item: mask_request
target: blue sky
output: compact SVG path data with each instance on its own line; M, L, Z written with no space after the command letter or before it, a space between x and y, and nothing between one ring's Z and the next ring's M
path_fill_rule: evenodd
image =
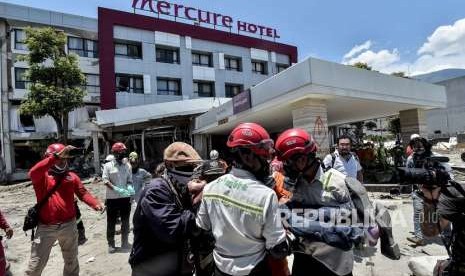
M247 0L173 0L169 2L183 4L232 16L236 19L258 23L277 28L281 36L280 42L295 44L299 50L299 59L311 56L340 63L352 63L358 61L367 62L376 69L384 72L403 71L413 74L448 68L465 68L465 0L391 0L387 1L361 0L346 1L342 0L289 0L285 1ZM97 7L101 6L120 10L131 11L132 0L80 0L76 1L54 0L5 0L7 2L87 16L96 17Z

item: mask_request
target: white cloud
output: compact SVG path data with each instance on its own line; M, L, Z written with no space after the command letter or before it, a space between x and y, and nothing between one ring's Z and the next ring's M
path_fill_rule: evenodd
M367 40L367 41L360 45L357 45L352 48L349 52L345 54L343 58L346 59L348 59L361 52L365 50L371 49L370 48L372 44L373 43L369 40Z
M420 74L450 68L465 68L465 18L457 21L453 25L440 26L431 34L417 51L417 57L411 62L402 62L400 52L396 49L383 49L376 51L371 49L372 44L370 40L361 45L357 45L343 57L342 63L347 64L352 64L358 62L365 62L375 70L386 73L390 73L398 71L404 71L411 75Z
M386 49L376 52L371 50L367 50L361 53L357 56L346 60L342 63L349 64L353 64L359 62L367 63L369 65L373 67L373 69L378 70L384 69L389 66L399 61L400 57L399 53L397 49L393 49L392 51Z
M465 53L465 18L455 22L453 25L441 26L436 29L431 36L428 37L426 42L421 46L417 53L420 55L427 54L431 54L434 56L445 56L457 54L461 54Z

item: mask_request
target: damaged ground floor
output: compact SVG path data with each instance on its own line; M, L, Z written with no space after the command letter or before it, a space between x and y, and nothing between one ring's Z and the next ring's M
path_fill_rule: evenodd
M152 170L162 159L163 149L172 141L183 141L193 144L203 158L207 158L210 150L217 149L222 157L227 158L228 151L225 146L228 134L238 123L247 121L262 124L271 134L272 138L276 138L278 134L288 128L297 127L303 128L311 133L319 147L320 155L328 154L335 139L344 129L343 125L370 119L395 116L400 118L402 140L406 143L412 133L427 135L425 111L434 108L446 107L447 100L444 87L404 78L392 76L316 59L309 58L243 92L231 99L223 98L201 98L144 105L108 110L94 110L93 118L88 110L74 115L71 138L73 144L86 149L86 156L75 162L79 170L99 174L101 162L109 152L110 144L117 141L124 142L130 150L140 153L145 168ZM53 130L45 134L37 131L37 128L48 126L41 121L33 118L36 130L32 132L27 131L28 124L25 119L14 113L14 109L8 109L12 113L8 122L11 127L8 132L2 131L2 146L7 150L2 152L7 173L11 180L24 179L28 168L40 158L45 144L54 139Z

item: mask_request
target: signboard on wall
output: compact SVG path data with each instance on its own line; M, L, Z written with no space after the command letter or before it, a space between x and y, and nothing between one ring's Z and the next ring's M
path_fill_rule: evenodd
M233 114L236 114L242 112L251 108L251 98L250 89L248 89L244 91L237 95L232 98L233 108Z
M243 32L263 37L267 37L275 39L280 37L276 29L261 25L233 19L233 17L213 12L203 10L179 4L156 0L132 0L132 8L135 10L141 10L150 12L158 15L174 17L175 18L182 18L194 22L194 24L201 24L212 25L214 28L219 27L225 28L231 31L236 29L238 33Z

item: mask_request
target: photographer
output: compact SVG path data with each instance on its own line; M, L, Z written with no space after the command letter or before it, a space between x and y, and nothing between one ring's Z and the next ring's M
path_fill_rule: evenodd
M450 238L450 242L446 242L446 246L451 259L444 261L438 261L435 270L435 275L447 275L451 276L458 275L465 275L465 185L456 183L455 186L442 189L439 198L437 209L441 221L441 225L445 225L450 221L452 224L452 233Z
M430 183L423 182L425 183L414 183L417 184L412 194L414 214L413 218L414 222L414 237L407 238L407 240L413 243L417 246L424 246L426 243L424 239L424 234L429 237L438 235L436 227L428 227L427 223L422 222L422 217L427 217L425 216L431 212L431 204L425 205L425 198L438 198L440 187L436 187L432 189ZM432 145L424 138L420 137L415 137L410 141L409 146L414 152L407 158L406 166L409 168L418 168L416 169L424 168L428 159L432 157L438 157L438 155L432 152L431 149ZM450 165L447 163L439 163L449 175L450 178L453 178Z

